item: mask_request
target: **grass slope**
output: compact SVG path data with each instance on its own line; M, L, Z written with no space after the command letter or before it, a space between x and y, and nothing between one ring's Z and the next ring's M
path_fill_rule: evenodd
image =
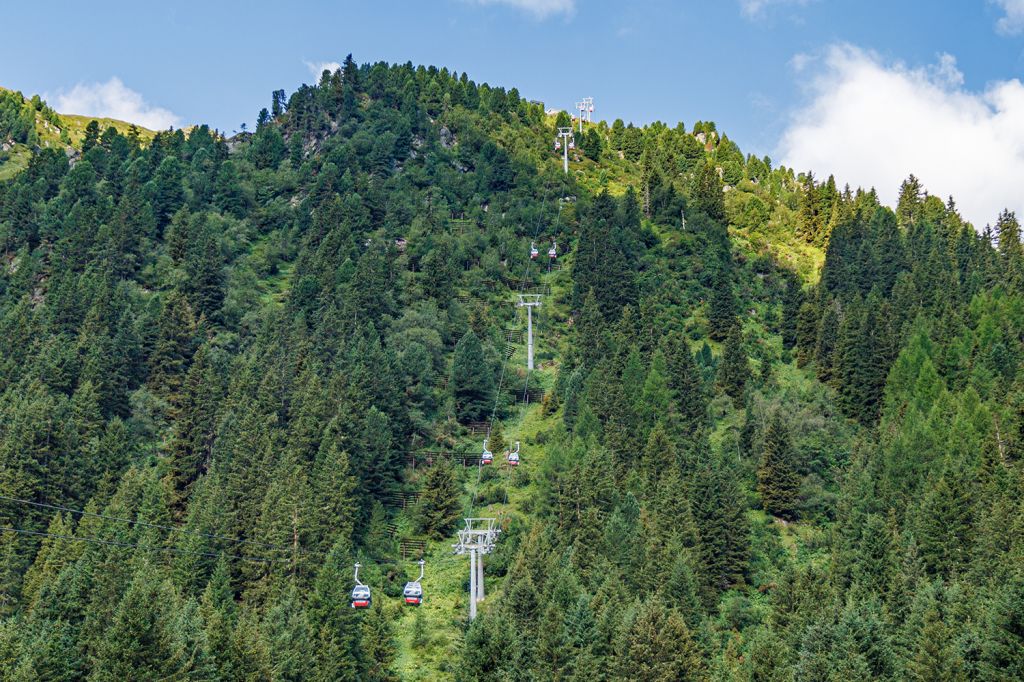
M64 149L79 149L85 136L85 129L91 121L96 120L102 132L113 126L121 134L127 135L133 125L143 145L150 142L158 133L133 123L110 118L86 116L74 114L58 114L62 125L56 127L37 113L35 125L41 147ZM28 145L18 143L6 153L0 154L0 181L8 179L27 168L31 155L31 150ZM65 131L71 144L67 144L61 137ZM1 86L0 91L10 91Z

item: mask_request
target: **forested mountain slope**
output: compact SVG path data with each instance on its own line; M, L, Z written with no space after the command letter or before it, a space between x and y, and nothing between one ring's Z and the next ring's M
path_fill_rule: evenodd
M1024 435L1024 257L1017 218L1007 213L981 235L910 176L893 211L871 192L844 190L747 155L706 121L690 127L593 125L577 136L567 177L551 147L558 118L511 92L433 68L353 63L311 85L274 93L253 134L226 139L206 127L158 133L150 141L95 127L72 164L63 151L30 144L30 161L0 188L0 675L15 680L225 679L694 680L1021 679L1024 675L1024 512L1021 508ZM487 596L475 621L467 622L468 560L451 549L465 515L497 517L502 532L486 563ZM527 373L518 293L536 293L537 370ZM400 594L426 557L423 606L404 607ZM372 609L349 608L355 561L373 593ZM501 453L519 440L522 464L510 468ZM485 436L496 462L478 463Z

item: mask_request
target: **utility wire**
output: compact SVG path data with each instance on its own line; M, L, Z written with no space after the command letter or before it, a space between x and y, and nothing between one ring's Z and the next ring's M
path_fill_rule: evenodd
M274 551L294 551L292 546L271 545L250 540L186 530L182 528L112 516L51 504L43 503L0 495L0 501L5 501L32 506L38 508L64 512L112 521L122 522L134 525L170 531L210 539L227 541L233 544L246 544Z
M262 557L254 557L235 555L225 555L209 552L200 552L185 550L169 547L160 547L123 542L111 541L93 537L80 537L9 527L0 527L0 532L12 532L27 535L36 536L91 543L100 545L132 548L149 551L166 552L182 555L190 555L211 558L219 558L223 556L227 558L257 563L271 563L288 561L288 559L278 559Z

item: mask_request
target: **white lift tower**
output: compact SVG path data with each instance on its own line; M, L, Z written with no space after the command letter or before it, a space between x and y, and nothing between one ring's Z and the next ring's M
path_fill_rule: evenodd
M469 616L470 620L474 620L477 612L477 602L484 600L484 574L483 555L488 554L493 550L499 531L496 518L465 518L465 527L458 532L458 542L453 547L457 555L470 554L470 583Z
M519 300L516 305L527 309L528 322L527 337L527 366L528 370L534 370L534 347L532 321L532 309L541 306L540 298L541 294L518 294Z
M571 127L559 127L557 136L555 142L555 146L556 152L559 148L563 150L563 155L564 171L566 175L569 171L568 156L569 149L574 147L574 141L573 132Z
M579 112L579 132L582 136L583 130L584 119L587 123L592 123L592 115L594 110L593 97L586 97L575 104L576 108Z

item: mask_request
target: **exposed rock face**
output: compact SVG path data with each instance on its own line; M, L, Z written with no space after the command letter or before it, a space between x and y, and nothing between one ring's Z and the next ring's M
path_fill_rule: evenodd
M453 133L446 126L442 126L439 132L440 142L443 147L447 149L454 147L456 143L456 139Z
M227 139L226 142L229 154L232 154L236 152L245 144L250 142L252 137L252 133L246 132L240 132Z

